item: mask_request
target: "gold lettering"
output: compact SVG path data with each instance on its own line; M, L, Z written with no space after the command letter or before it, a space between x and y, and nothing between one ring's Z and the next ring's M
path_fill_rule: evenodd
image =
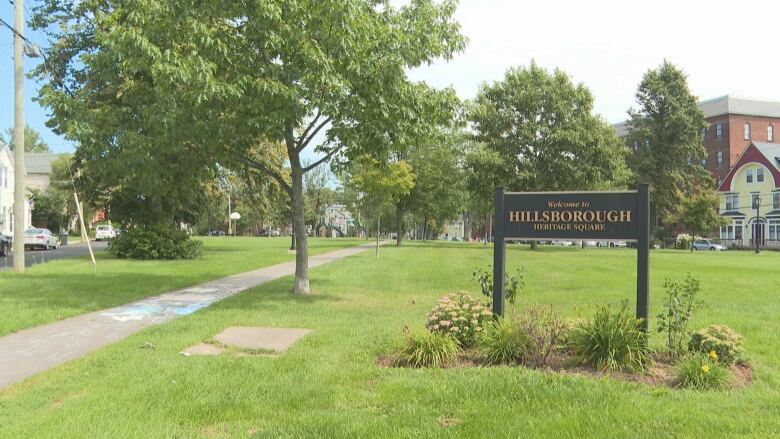
M595 213L592 211L587 211L583 212L583 220L586 222L593 222L595 218Z
M562 214L558 211L552 211L551 214L551 222L556 222L554 223L560 222L560 214Z
M560 218L561 222L571 222L572 220L572 212L570 211L563 211L562 213L561 211Z
M580 211L574 211L573 214L573 221L576 222L582 222L582 212Z
M517 211L510 211L509 214L509 221L512 222L517 222L521 219L519 219L520 215L521 212Z
M613 210L607 212L607 221L612 222L616 222L618 218L618 212Z
M631 211L629 210L625 211L620 211L620 222L631 222Z

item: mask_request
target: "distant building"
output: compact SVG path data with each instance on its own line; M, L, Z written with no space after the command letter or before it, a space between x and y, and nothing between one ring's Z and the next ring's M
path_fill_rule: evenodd
M701 162L716 180L718 187L722 183L732 166L751 141L770 143L777 143L778 130L780 129L780 102L726 96L700 102L699 107L703 111L708 127L701 131L701 137L708 156ZM614 125L618 135L624 137L628 135L628 121ZM636 152L645 146L641 140L633 140L629 146Z
M448 240L456 240L461 241L465 240L465 224L464 220L463 215L459 215L458 218L445 224L444 229L440 237L440 238Z
M718 189L721 195L720 212L730 223L720 228L720 237L724 244L755 247L756 243L761 247L769 247L780 248L780 144L774 143L752 141L737 158L734 165L725 176Z
M322 221L322 225L336 231L342 236L347 236L350 227L354 226L354 220L351 213L347 210L345 205L337 204L332 204L325 206Z
M52 171L52 163L59 158L62 154L52 153L25 153L25 166L27 173L25 181L28 189L37 189L43 191L47 190L50 184L50 175Z
M6 144L0 141L0 234L7 235L12 235L14 228L14 204L15 172L13 152ZM25 215L26 221L24 227L27 228L31 226L31 219L30 202L28 198L25 203Z

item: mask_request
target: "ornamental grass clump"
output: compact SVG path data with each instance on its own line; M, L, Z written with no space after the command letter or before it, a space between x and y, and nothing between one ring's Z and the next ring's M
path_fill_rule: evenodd
M503 317L486 325L484 330L478 337L478 349L482 358L485 363L493 365L502 364L512 364L521 362L528 348L530 341L529 337L522 331L519 324L511 318Z
M460 291L448 294L440 299L435 307L428 313L426 327L432 332L450 335L465 347L473 345L477 334L483 331L485 324L492 318L492 312L482 303L465 292Z
M647 346L647 335L640 327L640 322L628 313L626 301L619 312L614 312L606 306L598 310L593 319L579 324L570 331L568 340L569 346L582 361L595 367L600 370L610 370L643 372L650 357L650 352Z
M436 332L430 332L412 333L405 329L405 334L404 339L395 349L391 356L392 365L399 367L440 367L453 359L459 350L459 344L454 338L447 334Z
M727 367L717 361L717 355L714 350L707 354L693 354L683 358L677 365L677 379L680 387L691 388L705 390L716 390L723 389L729 386L731 378L729 370Z
M711 325L692 334L688 346L690 352L707 354L714 352L719 363L730 365L743 359L744 352L742 345L743 337L726 325Z

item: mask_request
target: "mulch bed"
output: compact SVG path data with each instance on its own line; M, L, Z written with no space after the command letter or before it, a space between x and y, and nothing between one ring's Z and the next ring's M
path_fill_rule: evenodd
M529 367L522 365L504 365L496 366L484 364L476 352L467 350L459 353L453 360L441 367L445 369L456 368L507 367L527 368L568 375L581 375L596 378L607 378L643 384L650 386L664 386L670 388L681 388L676 378L676 369L671 359L665 355L656 355L645 373L638 373L626 371L599 370L589 365L579 363L574 356L561 353L556 353L549 358L546 366L538 367ZM749 384L753 378L753 369L750 363L739 363L730 367L732 380L730 388L734 389L743 387ZM382 367L395 367L390 355L382 355L377 360L377 364Z

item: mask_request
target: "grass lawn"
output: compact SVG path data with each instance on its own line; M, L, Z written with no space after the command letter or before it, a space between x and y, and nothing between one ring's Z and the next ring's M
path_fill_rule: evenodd
M266 284L164 325L152 327L114 345L0 391L0 434L4 437L280 437L699 437L771 437L780 433L780 336L777 324L780 253L655 251L651 253L651 315L658 313L664 276L680 278L689 272L701 277L706 308L699 312L693 329L713 323L726 323L745 336L746 349L755 365L755 381L743 389L720 392L681 390L572 375L560 375L516 367L410 370L377 367L374 360L399 336L403 325L422 329L426 313L439 296L456 289L476 290L470 272L493 261L491 249L478 245L408 242L403 248L384 247L378 261L370 251L311 271L314 295L299 298L289 293L289 278ZM569 317L592 312L583 305L635 300L635 252L630 249L545 248L532 252L521 246L508 247L508 268L525 265L529 292L520 298L519 306L535 303L553 304ZM232 325L295 327L315 329L280 357L185 357L178 352ZM146 341L156 344L156 349L139 349ZM651 342L660 346L662 339L656 334Z
M88 256L57 260L29 268L24 276L8 271L0 271L0 336L25 328L87 312L118 305L166 291L191 285L232 274L259 268L294 259L294 255L288 253L290 238L253 238L207 237L202 239L205 244L202 258L191 261L138 261L115 259L105 252L97 252L97 270L94 272ZM309 239L310 254L317 254L357 244L362 241L354 239Z

